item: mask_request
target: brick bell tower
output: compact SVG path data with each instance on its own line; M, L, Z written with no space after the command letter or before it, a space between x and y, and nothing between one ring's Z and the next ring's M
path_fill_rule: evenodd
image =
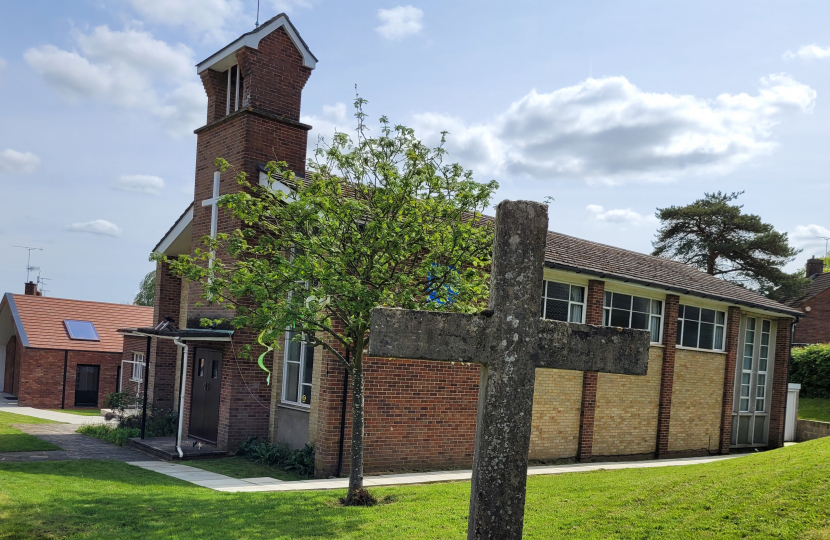
M254 183L260 176L263 165L270 161L285 161L295 174L304 177L308 132L312 127L299 122L302 91L317 61L286 15L280 14L240 37L196 66L208 98L206 125L196 130L197 148L191 251L204 247L200 238L231 231L241 225L227 211L216 206L215 198L241 190L232 170L219 174L214 162L216 158L224 158L238 171L244 171ZM185 433L197 431L190 414L199 415L198 395L191 396L199 382L192 377L199 375L201 358L195 355L207 355L206 371L220 380L217 438L205 437L206 441L215 442L220 450L233 450L249 435L267 436L271 393L263 372L251 361L237 357L242 345L255 343L255 333L236 329L232 343L211 343L191 348L184 414ZM216 318L229 315L215 307L195 304L204 303L199 285L190 282L185 302L187 306L186 327L199 328L199 318ZM221 354L221 369L217 371L211 364ZM206 413L205 423L213 423L213 413ZM214 406L207 402L206 410ZM219 258L228 258L220 252Z

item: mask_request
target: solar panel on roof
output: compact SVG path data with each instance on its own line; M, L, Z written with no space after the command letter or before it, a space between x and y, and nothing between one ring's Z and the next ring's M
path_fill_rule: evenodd
M67 320L63 321L71 339L78 340L99 341L99 337L97 332L93 323L89 321Z

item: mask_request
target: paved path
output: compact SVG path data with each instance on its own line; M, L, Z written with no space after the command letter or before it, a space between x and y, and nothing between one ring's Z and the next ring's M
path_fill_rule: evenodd
M98 439L76 433L79 425L65 424L14 424L13 427L62 448L63 450L30 452L0 452L0 463L19 462L53 461L76 460L112 460L130 462L140 459L147 459L142 454Z
M4 398L10 394L0 393L0 411L44 419L76 425L93 424L103 423L107 421L101 416L87 416L64 413L28 407L22 407L18 406L16 401L11 401Z
M176 478L204 487L225 492L301 491L308 490L344 489L348 488L348 478L328 479L318 479L286 482L271 478L257 478L237 479L188 466L157 461L136 461L129 464ZM615 462L528 467L528 475L540 475L603 470L691 465L737 458L742 455L719 456L627 462ZM364 478L365 487L413 484L446 481L466 481L471 479L471 470L447 471L370 476Z

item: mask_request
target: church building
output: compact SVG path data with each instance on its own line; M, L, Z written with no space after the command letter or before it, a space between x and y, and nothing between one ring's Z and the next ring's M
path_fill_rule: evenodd
M537 370L530 458L534 460L574 459L584 461L727 453L734 449L774 448L782 445L791 328L801 312L679 263L549 232L539 317L600 325L647 329L653 338L646 377L557 370ZM245 330L199 331L199 320L228 314L202 303L199 285L172 276L166 263L157 266L154 324L174 320L178 331L145 332L126 336L123 351L141 350L148 334L153 336L148 372L149 400L162 408L182 408L183 435L231 453L249 436L261 436L296 447L314 444L318 477L347 473L350 433L350 396L343 367L330 353L286 340L285 346L274 353L271 385L255 362L237 356L244 344L255 344L255 333ZM231 173L218 173L213 161L220 156L251 178L264 178L263 165L281 159L298 177L304 177L309 126L300 122L302 90L318 62L286 15L279 15L234 41L196 66L208 98L206 124L198 130L194 200L154 249L171 257L194 252L203 236L235 230L240 224L216 204L216 198L240 189ZM368 357L365 361L366 387L365 472L469 466L472 461L479 379L478 366Z

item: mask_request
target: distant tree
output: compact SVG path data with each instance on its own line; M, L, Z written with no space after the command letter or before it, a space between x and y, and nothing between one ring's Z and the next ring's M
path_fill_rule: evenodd
M138 292L133 302L134 305L145 306L154 306L156 270L152 270L141 280Z
M371 310L377 306L470 312L486 307L493 234L491 223L480 218L497 186L497 182L479 183L461 165L444 163L445 149L425 147L408 127L392 125L382 116L378 137L369 137L365 123L361 97L355 103L358 126L354 138L336 132L330 145L323 145L309 163L305 181L296 179L283 163L268 163L268 178L293 187L291 195L250 181L243 172L236 176L244 190L222 197L219 203L244 224L230 234L219 234L215 241L205 237L206 248L170 262L172 270L202 284L206 301L235 309L230 321L235 327L257 330L260 344L277 349L284 343L287 328L294 329L296 339L325 349L339 359L348 373L352 391L351 463L347 504L361 504L370 498L363 489L364 399L363 359L371 336ZM224 172L230 165L219 158L216 163ZM211 254L226 252L231 256L224 260ZM261 355L259 365L267 370Z
M744 192L728 193L705 193L704 198L685 206L674 206L657 209L656 217L662 222L653 245L653 254L683 262L702 271L757 291L763 294L775 296L778 289L783 294L804 285L795 274L788 274L781 269L800 252L789 245L787 234L775 230L771 224L764 223L759 216L743 213L741 205L730 204Z

